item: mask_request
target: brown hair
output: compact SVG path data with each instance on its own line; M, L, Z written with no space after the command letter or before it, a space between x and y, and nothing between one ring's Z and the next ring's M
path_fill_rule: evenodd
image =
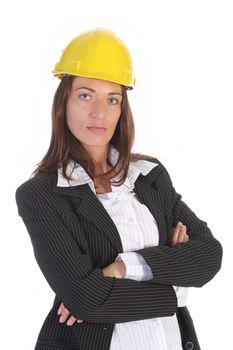
M121 107L121 114L114 133L109 143L119 152L119 157L117 163L108 172L97 175L95 175L95 163L86 149L82 145L82 144L69 130L66 119L66 106L68 98L75 76L64 76L57 89L54 96L52 108L52 131L50 143L48 150L43 158L31 175L31 177L40 172L56 172L58 168L62 166L62 174L68 181L72 180L71 173L69 177L66 173L66 167L71 159L80 164L92 179L95 177L110 178L117 175L122 172L122 175L118 181L111 182L117 185L121 185L126 179L130 162L141 159L146 160L150 160L155 158L149 156L137 153L131 153L131 149L133 145L135 136L135 131L134 122L130 106L128 101L127 88L122 85L122 93L123 95Z

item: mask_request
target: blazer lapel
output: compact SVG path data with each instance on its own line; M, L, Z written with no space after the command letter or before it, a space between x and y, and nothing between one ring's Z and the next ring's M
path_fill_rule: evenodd
M86 190L83 194L82 200L78 206L76 206L76 212L86 217L86 219L93 223L100 231L102 233L110 240L117 252L122 252L123 248L122 247L121 240L117 228L115 224L102 204L95 195L88 185L87 186Z
M82 185L67 187L62 187L54 186L53 191L62 195L68 195L74 202L76 212L80 215L83 216L100 230L100 232L106 236L111 242L117 252L121 252L123 250L119 233L115 224L102 204L91 189L87 183ZM167 228L163 212L163 203L160 192L152 186L152 183L155 179L160 167L155 167L148 175L144 176L141 173L134 184L134 190L140 202L146 205L157 222L159 233L159 244L165 244L167 241Z
M87 183L82 185L67 187L54 187L53 190L56 194L57 193L64 195L68 195L72 200L76 210L77 214L84 217L99 229L101 233L105 235L111 242L117 252L122 252L123 248L122 247L121 240L117 228L115 224L102 204L95 195Z

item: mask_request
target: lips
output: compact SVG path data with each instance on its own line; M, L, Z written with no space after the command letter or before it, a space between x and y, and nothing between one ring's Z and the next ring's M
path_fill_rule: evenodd
M101 129L105 130L107 128L94 126L90 126L86 128L98 129L103 130Z
M87 127L88 130L93 133L101 134L105 133L106 129L107 128L99 127Z

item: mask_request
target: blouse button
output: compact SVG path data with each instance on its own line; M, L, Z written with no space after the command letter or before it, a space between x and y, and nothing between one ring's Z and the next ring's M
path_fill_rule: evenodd
M133 222L134 220L131 216L129 219L130 222Z

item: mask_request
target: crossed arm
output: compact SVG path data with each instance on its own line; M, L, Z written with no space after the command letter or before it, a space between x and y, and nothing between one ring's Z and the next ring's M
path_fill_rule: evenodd
M125 264L122 260L118 260L102 269L103 275L106 277L124 278L126 273L126 266ZM188 242L189 238L187 234L187 227L180 222L176 225L176 227L172 229L172 237L170 242L170 246L173 247L178 243L183 243ZM85 321L79 319L77 320L74 316L70 315L69 309L65 308L65 307L63 303L61 303L58 309L58 310L57 314L60 315L59 322L64 323L67 319L67 322L66 322L68 326L72 326L75 322L80 323L84 322Z
M40 183L36 188L30 184L19 186L16 192L16 198L19 214L22 218L29 232L37 262L49 284L58 297L65 304L69 311L76 319L80 318L92 322L106 322L110 323L125 322L149 318L169 316L174 315L177 308L177 299L176 294L172 286L178 286L189 287L193 286L200 287L212 279L221 267L222 251L221 245L213 236L206 223L199 219L185 203L181 201L181 196L175 192L168 174L162 170L156 178L156 185L164 197L164 204L166 208L166 213L171 213L172 225L175 229L179 220L187 227L189 239L187 242L179 241L180 235L174 229L173 236L174 246L160 246L143 248L136 252L142 256L152 271L153 279L148 282L139 282L124 278L124 264L115 262L102 270L94 267L91 260L82 247L82 239L85 235L77 218L73 217L72 222L80 242L75 241L72 233L55 209L54 198ZM118 277L108 277L117 273ZM139 298L143 294L143 304Z

